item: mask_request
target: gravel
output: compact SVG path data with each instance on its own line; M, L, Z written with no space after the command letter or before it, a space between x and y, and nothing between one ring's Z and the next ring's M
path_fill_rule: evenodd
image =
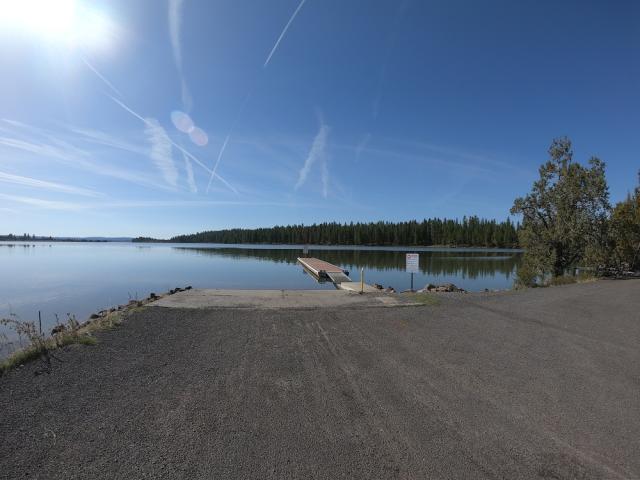
M38 363L26 365L0 379L0 479L171 478L200 479L339 478L550 478L640 478L640 280L602 282L497 294L444 295L439 305L425 307L281 309L224 308L194 309L149 307L133 314L120 328L99 334L98 346L71 346L57 353L51 373L34 376Z

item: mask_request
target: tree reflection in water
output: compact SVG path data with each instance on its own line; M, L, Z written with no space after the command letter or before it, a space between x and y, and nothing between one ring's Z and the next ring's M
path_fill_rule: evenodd
M499 274L508 279L514 274L521 258L521 251L479 250L439 250L420 251L420 270L424 275L441 276L456 276L473 279ZM405 253L413 250L402 251L342 249L338 250L320 249L315 250L311 247L307 256L320 258L355 273L361 268L383 271L405 271ZM302 249L289 249L209 247L180 247L172 247L186 254L224 257L236 259L249 259L279 263L295 264L298 257L302 257Z

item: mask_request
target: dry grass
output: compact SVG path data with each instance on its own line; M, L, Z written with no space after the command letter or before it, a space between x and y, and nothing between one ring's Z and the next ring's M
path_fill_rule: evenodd
M431 293L422 292L420 293L416 293L411 295L411 300L422 305L433 306L437 305L441 303L441 299L435 294Z
M70 315L66 322L58 325L59 332L47 337L36 329L35 322L22 321L16 318L0 319L0 323L13 329L21 340L25 339L27 345L11 354L7 358L0 362L0 376L15 368L35 360L42 359L43 366L37 373L48 373L51 366L51 359L55 350L74 344L85 345L97 345L97 340L92 334L96 332L113 329L122 323L124 312L116 311L81 325Z
M558 286L579 283L584 283L596 281L597 277L590 273L585 272L574 276L572 275L565 275L551 278L544 286Z

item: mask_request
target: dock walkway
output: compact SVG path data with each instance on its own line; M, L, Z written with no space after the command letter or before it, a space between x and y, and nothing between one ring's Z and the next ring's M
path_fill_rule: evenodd
M349 272L340 267L320 259L311 257L307 258L297 258L297 261L302 265L304 269L310 273L319 281L323 281L330 280L338 289L356 292L375 292L379 291L375 287L366 284L362 285L359 281L354 282L349 276Z

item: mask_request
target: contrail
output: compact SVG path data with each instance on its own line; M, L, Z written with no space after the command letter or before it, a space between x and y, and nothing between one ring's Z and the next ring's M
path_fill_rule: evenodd
M214 172L196 157L179 145L174 142L173 140L169 139L172 145L209 173L213 175L221 181L231 190L236 194L238 194L238 192L231 184L218 174ZM112 96L109 96L113 101L126 111L143 122L148 126L153 127L153 124L133 110L121 101Z
M156 119L149 119L149 124L152 125L145 128L145 132L151 144L151 148L150 157L162 174L166 182L173 187L177 187L178 177L178 172L173 158L171 141L165 130Z
M105 77L81 54L81 59L86 66L115 93L120 97L123 97L122 93Z
M72 194L94 197L102 196L102 194L89 189L81 188L73 186L51 182L40 180L34 178L15 175L0 171L0 182L10 183L30 187L32 188L56 191Z
M184 0L169 0L168 15L170 37L173 54L176 66L181 82L181 91L183 107L186 111L191 111L193 100L184 76L182 64L182 46L181 37L183 14L183 10Z
M227 135L222 146L213 169L211 172L211 174L207 187L206 192L208 195L210 188L213 179L216 174L216 171L220 162L227 145L228 142L230 138L230 135Z
M324 161L322 174L323 188L323 193L326 197L326 193L328 181L328 172L325 158L325 150L329 133L329 128L326 124L321 124L319 131L314 140L304 164L299 173L299 177L294 189L298 190L305 182L313 164L319 159Z
M183 157L185 165L185 169L187 174L187 180L191 193L198 193L198 191L194 176L193 169L190 161L188 157L183 153Z
M211 174L206 191L208 193L213 179L216 174L218 167L219 163L220 163L228 142L230 140L231 136L234 131L243 111L247 104L254 90L250 90L246 96L237 113L235 119L223 144L220 151L216 162L213 169L212 168Z
M296 9L285 26L279 37L276 42L272 49L263 66L264 69L267 66L278 47L280 43L287 31L289 27L306 1L307 0L301 0L301 1Z

